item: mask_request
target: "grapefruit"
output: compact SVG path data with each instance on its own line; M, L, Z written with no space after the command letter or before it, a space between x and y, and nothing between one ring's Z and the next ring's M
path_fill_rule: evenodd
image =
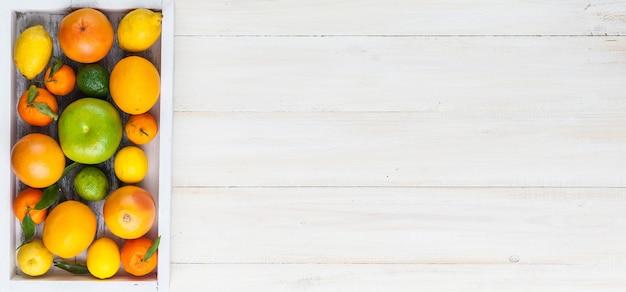
M65 155L72 160L84 164L95 164L103 162L112 157L121 142L123 134L123 129L120 115L113 105L106 101L96 98L81 98L71 103L62 113L58 121L58 133L60 145Z
M109 230L115 235L124 239L134 239L144 236L152 227L156 218L156 205L154 200L150 193L144 189L133 185L126 185L112 192L106 199L103 208L103 215L105 223Z
M84 63L94 63L104 58L110 50L114 41L114 31L112 25L104 13L92 8L82 8L72 12L64 17L59 24L58 33L58 41L61 49L67 57L77 62Z

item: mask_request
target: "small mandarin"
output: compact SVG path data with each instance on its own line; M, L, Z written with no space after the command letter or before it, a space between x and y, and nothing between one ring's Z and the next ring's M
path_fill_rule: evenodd
M32 126L46 126L58 119L58 103L56 99L49 91L44 88L37 88L33 85L20 96L17 107L18 114L23 121Z
M130 274L136 276L143 276L148 274L156 268L158 261L158 252L155 252L149 259L145 259L147 253L151 246L153 245L154 241L145 237L140 237L140 238L128 240L124 244L121 251L121 260L124 270Z
M64 96L69 94L74 90L76 83L76 75L73 69L68 65L64 64L60 64L60 66L53 65L48 68L45 73L44 78L44 84L47 90L52 94L60 96Z
M156 119L148 112L136 115L131 115L127 121L125 125L125 133L128 139L132 142L138 145L146 144L153 140L158 132L158 125Z
M26 188L20 192L14 200L13 205L14 214L21 223L26 215L29 214L34 224L38 224L42 223L45 219L47 215L48 209L38 210L33 209L39 202L43 196L43 192L41 190L32 188Z

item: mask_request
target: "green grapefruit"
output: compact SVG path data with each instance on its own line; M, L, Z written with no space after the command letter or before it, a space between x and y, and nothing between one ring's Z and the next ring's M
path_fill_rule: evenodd
M65 155L70 159L76 162L84 164L97 164L106 161L114 155L122 139L123 129L120 115L114 106L107 101L95 98L88 97L75 100L63 110L58 121L58 129L59 143Z

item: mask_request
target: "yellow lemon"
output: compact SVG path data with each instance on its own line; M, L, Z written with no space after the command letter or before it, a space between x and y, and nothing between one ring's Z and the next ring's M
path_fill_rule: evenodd
M92 243L87 253L86 262L87 267L90 274L99 279L106 279L115 275L118 271L121 264L119 247L116 242L109 238L105 237L98 239Z
M150 47L157 41L161 34L161 24L163 16L162 13L143 8L139 8L131 11L125 15L119 23L117 32L118 42L121 49L131 52L138 52L146 50Z
M96 233L97 223L96 217L92 210L86 205L80 202L72 200L68 200L61 203L54 207L44 222L43 233L43 241L46 247L54 254L64 258L72 258L78 255L87 249L93 241Z
M51 36L49 34L42 25L34 25L23 31L18 37L15 44L14 53L14 59L16 66L22 75L31 80L44 70L51 58L53 45Z
M46 248L41 239L34 239L29 242L21 246L16 256L17 264L21 271L26 274L32 276L39 276L45 274L51 267L53 263L53 254Z
M148 160L144 151L140 148L136 146L126 146L118 151L114 160L114 171L117 177L124 183L136 183L141 181L146 175L148 171Z

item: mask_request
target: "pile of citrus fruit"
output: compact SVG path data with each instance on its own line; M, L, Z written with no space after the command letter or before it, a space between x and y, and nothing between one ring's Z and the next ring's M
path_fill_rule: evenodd
M142 276L149 274L156 268L159 237L152 239L147 236L156 221L156 204L152 194L138 185L148 174L148 158L141 146L154 140L158 130L158 121L150 112L160 97L160 75L156 65L141 54L153 46L160 37L162 12L141 8L128 11L114 24L103 11L92 8L79 8L68 13L53 27L36 24L21 31L14 44L14 61L20 77L31 85L19 97L16 108L19 124L30 130L17 139L11 150L11 168L19 182L17 194L13 200L14 215L21 222L23 241L16 255L17 266L26 275L39 276L56 267L75 273L89 274L100 279L111 278L122 270L131 275ZM102 61L114 50L123 52L117 60ZM71 189L61 186L61 180L71 180ZM55 45L63 52L60 56L52 56ZM98 220L104 220L104 231L98 232Z

